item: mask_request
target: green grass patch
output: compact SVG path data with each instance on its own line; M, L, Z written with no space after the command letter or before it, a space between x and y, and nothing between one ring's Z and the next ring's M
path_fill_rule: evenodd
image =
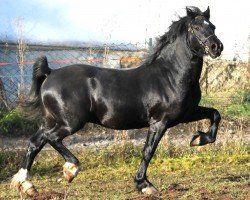
M250 119L250 103L244 103L240 104L232 104L228 106L225 110L225 112L226 116L227 116L232 119L242 118L245 119Z
M158 198L163 199L246 199L249 195L250 188L249 177L250 166L249 145L242 143L234 143L210 145L201 148L177 147L160 145L153 160L151 162L148 171L149 178L160 191ZM103 199L149 199L149 198L137 192L134 186L133 179L140 163L142 147L129 143L119 146L111 146L101 149L92 149L73 151L81 162L81 171L71 184L66 183L62 176L62 169L63 161L61 157L53 151L43 151L37 158L32 169L32 181L39 191L42 199ZM9 189L10 178L19 168L24 152L10 152L2 151L0 154L0 189L0 199L20 199L18 193Z
M234 94L228 95L230 96L225 95L225 97L219 97L212 95L207 95L203 96L200 103L202 106L213 107L217 109L222 113L223 117L232 120L238 120L249 121L250 119L250 91L248 90L242 90L244 91L239 91Z

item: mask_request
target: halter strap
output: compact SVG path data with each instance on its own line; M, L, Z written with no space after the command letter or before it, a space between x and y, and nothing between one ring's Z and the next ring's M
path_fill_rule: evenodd
M207 40L211 37L214 36L214 33L205 38L203 42L197 35L196 35L192 26L190 22L188 30L190 32L195 36L199 43L200 44L202 45L206 53L208 53L208 46L206 44Z

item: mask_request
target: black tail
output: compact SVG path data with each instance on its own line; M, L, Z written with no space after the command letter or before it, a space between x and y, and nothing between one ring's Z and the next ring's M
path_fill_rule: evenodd
M51 72L52 71L48 66L48 62L46 56L44 56L37 58L37 59L33 66L33 71L32 82L29 97L28 101L26 102L26 106L24 107L30 107L34 109L39 107L40 103L40 89L42 84L46 78Z

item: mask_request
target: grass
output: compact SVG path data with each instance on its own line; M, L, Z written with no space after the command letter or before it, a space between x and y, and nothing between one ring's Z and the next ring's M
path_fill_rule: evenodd
M137 199L229 199L250 199L250 187L249 176L250 166L249 145L242 143L237 143L210 145L199 148L165 146L161 143L154 158L151 162L148 172L149 178L155 185L159 189L160 193L158 197L148 197L137 192L134 187L133 178L140 162L141 153L140 152L142 147L129 143L118 146L110 146L106 148L74 151L81 162L81 171L76 179L70 184L66 183L62 176L62 170L63 160L53 151L45 151L40 153L32 169L32 181L39 191L41 195L36 199L65 199L69 200L82 199ZM2 152L0 154L0 199L20 199L19 194L15 191L9 189L10 178L18 169L22 159L23 152Z
M204 106L213 107L219 110L223 116L223 118L225 118L231 120L242 120L246 122L250 120L250 91L248 90L244 90L240 91L234 93L236 94L226 93L224 95L224 97L219 97L215 96L216 94L205 95L203 96L200 104Z

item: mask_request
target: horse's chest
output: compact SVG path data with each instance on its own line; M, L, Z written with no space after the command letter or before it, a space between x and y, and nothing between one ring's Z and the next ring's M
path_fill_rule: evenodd
M195 89L191 90L183 95L178 102L177 100L177 102L179 110L178 114L179 114L178 118L181 118L190 114L196 109L200 101L201 97L201 93L199 89L197 88L193 88Z
M180 119L184 116L189 115L189 113L193 112L198 105L200 101L201 95L199 88L193 88L192 90L186 91L180 91L174 95L174 98L172 98L168 105L166 111L170 113L170 118L175 120Z

